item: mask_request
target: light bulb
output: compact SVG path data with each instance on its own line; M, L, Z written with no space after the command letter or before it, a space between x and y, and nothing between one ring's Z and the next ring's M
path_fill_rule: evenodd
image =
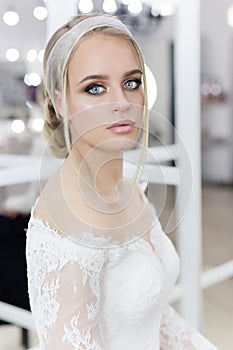
M15 26L19 21L19 15L16 11L10 10L11 11L6 11L3 16L3 20L6 25L11 26Z
M40 85L41 81L41 79L38 73L32 72L33 73L26 74L24 78L24 81L26 85L31 86L36 86Z
M14 133L18 134L22 133L25 129L25 125L23 121L19 119L16 119L12 121L11 125L11 129Z
M48 13L47 9L43 6L38 6L34 8L33 13L34 17L39 20L43 20L47 17Z
M31 63L36 61L37 57L37 51L34 49L30 49L29 51L28 49L27 56L27 60Z
M117 4L116 4L115 0L104 0L103 5L103 10L107 13L112 13L116 12L117 8Z
M143 9L142 4L140 0L136 0L134 1L130 1L129 5L128 6L128 10L131 14L136 15L138 15Z
M166 16L170 16L174 15L176 9L174 5L169 3L164 2L163 4L161 1L160 6L160 15L164 17Z
M210 94L210 85L207 83L203 83L201 87L201 91L202 95L207 96Z
M130 1L131 0L121 0L122 4L125 5L129 5Z
M37 57L38 61L42 63L43 62L44 54L45 50L43 49L41 50L40 50Z
M41 118L37 118L33 119L31 127L34 131L39 132L41 132L43 129L44 124L44 120Z
M93 5L93 1L91 0L80 0L79 3L78 7L81 12L84 13L88 13L92 11L94 7Z
M220 85L216 83L215 83L211 85L210 90L211 94L215 96L217 96L221 94L222 90Z
M13 48L9 48L6 52L5 56L8 61L13 62L17 61L19 58L19 51L17 49Z
M151 15L154 17L158 17L160 15L160 11L159 8L154 6L154 7L151 8Z

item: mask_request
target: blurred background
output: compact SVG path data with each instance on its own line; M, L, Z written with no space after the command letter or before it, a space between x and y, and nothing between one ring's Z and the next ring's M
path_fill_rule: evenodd
M37 180L30 181L38 168L38 160L44 151L49 153L42 135L43 121L43 102L42 67L44 48L48 38L53 31L70 17L68 6L64 1L45 0L0 0L0 189L0 301L25 309L30 310L27 294L25 257L25 231L29 217L31 207L40 190ZM202 292L201 331L222 350L233 350L233 270L232 266L233 256L233 83L233 0L202 0L200 4L199 28L200 38L200 62L196 60L200 74L197 78L198 84L198 116L199 136L196 141L196 146L201 152L200 162L201 168L201 216L196 211L197 220L201 220L201 272L209 271L214 267L219 267L212 282L207 283ZM177 7L182 6L183 0L80 0L76 1L72 0L73 13L86 13L95 11L118 15L130 28L140 45L152 77L149 81L150 103L151 113L149 146L154 147L174 144L174 128L178 127L177 116L176 84L179 77L176 73L176 34L179 11ZM35 332L8 320L1 315L8 312L1 305L0 314L0 350L20 350L38 344ZM160 219L165 227L174 205L175 192L173 186L167 186L167 197ZM150 188L150 198L157 206L157 201L162 191L161 186L151 183ZM194 136L188 112L182 121L187 138ZM185 65L194 52L184 47L183 57ZM187 99L193 94L192 81L186 85ZM187 29L187 47L196 46ZM11 173L15 166L19 172L19 181L14 180ZM177 246L176 230L170 235ZM189 12L186 20L192 23ZM190 105L190 116L192 113L192 105ZM33 175L29 176L31 168Z

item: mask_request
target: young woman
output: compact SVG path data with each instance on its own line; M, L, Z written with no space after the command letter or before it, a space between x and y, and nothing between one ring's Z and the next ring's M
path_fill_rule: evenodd
M85 350L161 350L217 350L212 344L185 323L168 304L168 300L179 273L179 259L172 244L162 230L152 206L144 195L140 179L141 160L147 144L148 126L146 83L143 58L139 48L126 26L113 17L96 14L75 17L53 35L46 48L44 64L44 81L46 100L46 113L45 130L54 153L65 161L44 187L33 209L27 233L27 252L29 295L41 349L58 350L68 349ZM131 180L123 175L123 155L126 150L137 147L139 143L140 161Z

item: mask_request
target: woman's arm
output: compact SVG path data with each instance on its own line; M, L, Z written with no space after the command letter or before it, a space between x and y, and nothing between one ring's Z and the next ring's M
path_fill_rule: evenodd
M160 329L160 350L219 350L192 327L187 325L180 315L170 306L167 307L163 316Z
M44 307L51 313L49 323L46 328L46 324L43 325L44 333L45 349L52 350L56 349L58 350L79 349L101 350L102 343L98 317L99 315L99 291L98 280L95 276L85 272L85 266L81 266L76 262L68 263L56 276L50 278L49 274L43 286L42 297L45 303ZM57 309L57 313L54 313L55 309Z
M65 238L61 238L57 236L47 227L47 231L44 226L37 225L29 229L27 240L27 252L28 280L30 301L38 335L42 348L48 350L71 350L75 349L98 350L103 350L101 331L99 319L100 299L100 277L103 264L103 252L81 247Z

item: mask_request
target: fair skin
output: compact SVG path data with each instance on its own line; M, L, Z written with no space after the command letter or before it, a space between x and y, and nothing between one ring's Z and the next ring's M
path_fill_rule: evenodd
M96 33L86 38L82 39L72 57L68 69L68 103L70 115L69 119L73 142L71 152L64 162L60 172L49 181L42 192L43 202L39 201L34 213L60 230L63 223L59 220L60 216L57 211L53 216L49 210L44 210L44 203L49 207L49 200L45 201L54 190L57 197L60 186L62 195L71 210L82 221L97 227L114 228L120 224L125 225L140 215L144 205L137 187L132 184L132 182L123 180L122 170L123 166L122 152L133 147L137 140L142 122L143 107L144 101L143 89L141 84L142 74L139 60L131 43L126 39ZM130 125L129 129L123 125L115 129L109 128L112 124L123 120L130 120ZM60 108L58 97L58 108Z
M131 148L138 135L138 127L141 123L142 106L144 101L141 83L141 68L133 48L129 42L120 38L112 37L98 34L90 37L81 42L71 61L68 72L69 90L68 102L71 115L76 115L70 118L76 132L72 155L79 163L82 158L87 162L91 178L96 180L95 183L97 191L102 194L108 194L114 196L115 189L118 182L122 177L122 151L128 148ZM108 127L113 123L119 120L126 119L132 119L132 115L140 114L135 118L136 124L131 132L124 134L114 134ZM113 66L116 57L123 57L123 60Z

